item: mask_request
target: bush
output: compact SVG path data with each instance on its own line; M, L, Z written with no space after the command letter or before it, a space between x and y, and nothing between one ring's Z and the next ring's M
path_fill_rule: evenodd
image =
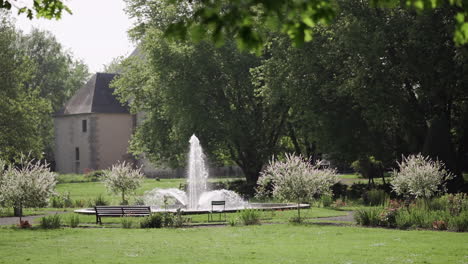
M238 214L239 219L242 224L247 225L251 225L260 224L260 213L258 210L254 209L244 209L246 210L239 211Z
M103 195L101 194L99 194L92 202L92 206L105 206L109 204L110 203L106 200L105 199Z
M364 194L363 199L365 204L372 206L380 206L385 205L385 204L387 200L388 196L385 191L378 189L372 189L370 190Z
M407 210L400 210L396 216L395 221L397 227L401 229L416 228L422 228L427 229L434 228L434 222L438 221L442 221L447 223L451 216L445 211L430 211L423 208L414 207Z
M451 217L448 223L448 229L452 231L460 232L464 232L468 231L468 211L465 211L456 216Z
M289 222L295 224L299 224L303 223L303 219L301 217L295 216L296 217L291 217L289 220Z
M105 171L101 170L94 170L96 171L92 171L86 174L85 176L88 181L96 182L101 180L105 173Z
M129 201L125 198L126 193L133 192L139 187L140 187L144 179L144 176L140 169L133 169L130 163L125 162L114 164L110 170L106 171L103 177L104 183L108 190L115 194L121 194L121 205L127 205Z
M70 227L74 228L78 227L78 226L80 223L80 219L78 215L71 215L68 219L68 223Z
M377 208L365 208L363 209L359 209L355 211L354 216L355 220L359 225L368 226L378 226L380 225L380 221L382 210L383 209Z
M333 194L333 198L337 199L335 198L343 197L347 196L348 190L348 186L345 184L338 182L331 187L331 189Z
M182 227L187 221L187 219L183 217L182 212L180 209L181 208L178 208L174 216L173 225L175 227Z
M333 201L333 200L332 196L328 195L322 195L320 198L321 203L323 207L330 207L332 205Z
M228 224L231 226L236 226L239 222L239 221L238 217L231 217L230 219L229 217Z
M393 177L391 183L393 189L397 194L402 195L408 198L429 198L440 192L445 192L445 182L453 177L453 176L444 169L444 164L439 161L432 161L429 157L425 157L420 154L416 155L411 155L407 157L403 157L403 159L399 164L399 170L393 172Z
M354 171L358 173L364 178L368 179L379 178L383 176L383 165L381 161L377 160L376 160L374 156L370 156L366 157L363 157L356 161L352 162L351 167Z
M55 214L55 215L46 216L41 218L40 222L40 226L45 229L50 229L59 228L61 224L61 219L59 215Z
M162 213L156 213L155 214L151 214L151 215L146 217L141 220L140 225L141 228L161 228L163 224L163 218Z
M129 218L131 217L123 217L122 216L121 221L122 228L126 228L127 229L132 228L133 223L132 219Z
M74 203L74 208L78 208L83 207L86 205L86 201L85 200L79 199L80 200L75 200Z

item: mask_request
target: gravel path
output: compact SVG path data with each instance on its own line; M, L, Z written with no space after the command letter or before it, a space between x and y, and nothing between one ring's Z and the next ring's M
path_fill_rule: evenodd
M27 220L30 224L35 223L34 220L42 217L48 215L59 214L66 213L68 212L60 211L47 211L49 212L45 212L45 214L40 215L26 216L22 217L23 222L24 221ZM15 225L19 223L19 217L0 217L0 225Z
M346 222L355 223L354 216L354 212L352 211L347 211L347 215L343 216L327 217L314 218L314 220L325 221L323 222L330 221L341 221Z

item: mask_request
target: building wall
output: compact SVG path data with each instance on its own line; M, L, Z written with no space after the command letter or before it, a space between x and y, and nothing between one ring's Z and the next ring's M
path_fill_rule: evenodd
M103 113L99 114L93 114L91 124L94 124L92 131L93 137L89 140L93 140L91 146L92 155L95 162L94 167L96 169L107 169L109 168L118 161L123 161L125 160L131 162L133 161L131 157L127 152L134 125L134 117L129 114L106 114Z
M134 121L132 115L128 114L83 114L54 117L55 133L55 152L56 170L61 173L84 173L90 170L108 169L116 162L125 160L132 161L131 156L127 154L127 150L133 129ZM86 120L86 132L83 132L83 120ZM79 160L76 160L76 148L79 148Z
M91 114L80 114L78 115L74 115L55 117L54 119L55 141L55 154L56 170L61 173L82 173L85 168L91 168L89 136L89 125ZM82 121L86 119L87 125L87 131L83 133L82 126ZM77 161L75 148L79 148L79 158Z

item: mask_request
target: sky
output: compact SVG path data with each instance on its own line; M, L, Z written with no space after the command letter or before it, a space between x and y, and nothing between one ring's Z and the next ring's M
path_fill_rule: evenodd
M16 19L16 26L27 33L34 27L50 31L55 35L57 39L67 50L71 51L75 58L82 59L88 66L91 73L97 72L103 70L103 65L108 64L114 58L121 56L128 56L136 46L128 39L127 32L132 26L132 23L123 10L125 6L123 0L69 0L65 2L72 11L73 15L63 12L61 20L55 20L37 19L29 20L24 14L20 16L14 15Z

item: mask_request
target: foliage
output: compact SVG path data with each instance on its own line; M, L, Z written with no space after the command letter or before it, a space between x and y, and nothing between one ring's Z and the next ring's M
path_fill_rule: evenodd
M374 178L382 177L383 181L385 185L385 182L383 170L383 164L382 162L378 160L373 156L368 157L366 156L367 157L362 157L351 164L351 167L354 171L359 173L363 177L367 179L369 179L369 186L371 182L373 183Z
M283 161L272 159L269 164L262 172L257 184L257 197L273 196L275 198L286 201L295 201L298 205L298 218L300 218L300 208L299 204L302 202L309 202L315 197L319 197L322 195L331 195L331 187L338 181L335 169L321 168L319 162L315 165L311 165L311 160L304 160L303 156L298 156L291 154L286 154Z
M94 198L92 202L92 206L104 206L109 205L109 203L102 194L100 194L95 198Z
M128 202L125 198L125 192L134 192L137 188L141 186L144 176L139 169L133 169L130 164L124 161L113 165L111 169L105 172L104 177L104 183L108 189L115 194L120 193L122 200L122 204L128 204Z
M368 191L367 191L364 196L364 201L367 205L374 206L381 206L386 204L388 197L387 193L383 190L379 189L372 189Z
M122 228L126 228L127 229L132 228L133 224L133 222L131 218L129 217L121 217L121 222Z
M33 0L32 4L27 4L23 2L18 3L16 0L0 0L0 12L2 8L3 9L10 10L13 6L18 10L18 14L25 13L30 20L35 16L37 18L56 19L60 19L64 9L68 14L72 14L71 10L65 5L63 0L42 0L44 1L37 0Z
M149 24L150 19L159 13L164 1L160 1L142 4L139 0L127 0L127 11L131 17L138 17L137 23L133 31L133 35L143 34L148 27L156 24L165 30L166 35L177 40L183 40L187 38L197 41L206 38L219 45L223 44L225 39L235 35L239 48L259 52L269 37L269 32L280 32L288 36L291 41L295 46L299 46L314 39L316 28L333 21L341 10L339 5L332 1L319 0L305 1L287 1L283 0L271 1L264 0L230 1L202 1L191 3L182 0L168 1L171 7L165 10L177 14L172 16L164 16L155 22ZM413 0L404 2L393 0L374 0L364 2L372 5L375 10L389 9L394 10L405 8L411 11L415 10L421 13L428 13L443 7L447 7L447 2L440 1ZM468 39L467 24L466 20L468 9L464 1L450 1L451 8L458 11L453 14L458 23L450 28L454 41L460 45L467 43Z
M50 171L48 164L33 160L25 160L28 159L24 156L19 166L10 165L5 171L1 172L0 181L0 205L19 208L29 207L27 208L43 207L47 205L49 197L54 193L54 189L56 182L56 174Z
M468 211L464 211L464 212L458 215L451 218L450 219L448 225L448 229L452 231L461 232L468 232Z
M403 157L402 161L398 163L399 169L394 171L391 183L393 189L397 194L407 196L405 197L429 198L435 195L436 193L445 191L445 182L453 176L444 169L444 164L439 161L433 161L428 157L427 158L420 154L416 155L411 155L407 157Z
M247 209L239 211L237 213L239 221L244 225L255 225L260 224L260 211L255 209Z
M154 214L150 214L152 215L143 218L140 222L140 227L143 228L159 228L163 227L163 214L161 213L156 213Z
M371 208L364 208L356 210L354 214L355 221L360 225L369 226L378 226L380 223L381 216L382 210L381 208L369 207Z
M80 219L79 215L75 214L74 214L68 217L68 223L70 227L74 228L78 227L80 223Z
M60 215L56 214L48 216L46 216L41 218L40 220L40 224L41 228L48 229L53 229L60 228L62 220L61 219Z
M311 160L304 160L303 156L298 156L291 154L285 154L284 161L272 159L269 164L262 172L258 182L257 193L258 197L270 196L286 201L293 201L298 203L307 202L316 197L323 195L330 194L330 187L337 182L336 170L325 168L320 168L320 163L311 166Z
M65 50L50 32L33 29L30 34L24 34L15 28L10 17L3 12L0 12L0 19L1 23L0 30L1 39L0 44L0 67L3 71L0 75L0 97L4 99L0 103L0 116L2 131L0 138L0 158L12 161L19 158L19 153L31 153L32 157L43 158L43 151L48 160L53 159L53 123L50 115L61 108L63 104L84 82L88 75L88 69L82 62L74 59L70 52Z
M74 207L74 203L70 196L70 192L65 192L65 193L52 196L49 201L49 205L53 208L67 208Z
M330 195L323 195L319 197L323 207L330 207L332 205L333 201L333 197Z
M186 42L171 43L163 39L162 33L156 28L152 28L145 36L140 47L143 58L137 57L129 58L122 63L124 70L118 79L112 83L121 102L129 102L133 113L146 112L142 117L143 123L138 127L132 140L130 149L135 155L145 153L145 157L158 164L174 167L182 166L186 161L187 141L194 132L199 138L210 160L218 164L237 164L243 171L251 190L256 182L263 166L273 154L277 153L281 133L287 115L288 107L282 102L269 102L267 95L261 92L261 83L254 81L253 69L260 65L261 59L251 54L238 52L232 40L220 49L209 43L203 42L195 44Z
M86 174L85 177L87 179L94 182L96 181L100 181L103 177L105 175L105 171L101 170L95 170Z

